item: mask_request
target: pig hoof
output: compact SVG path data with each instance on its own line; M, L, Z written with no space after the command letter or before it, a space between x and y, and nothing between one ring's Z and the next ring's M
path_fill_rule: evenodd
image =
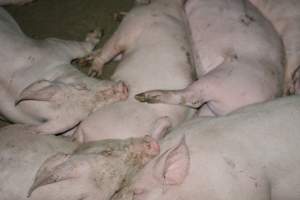
M121 22L125 16L126 16L127 12L115 12L113 15L113 17L114 21L119 22Z
M136 95L135 94L135 98L137 101L149 103L159 103L160 95L150 96L145 93L141 93Z
M140 5L147 5L151 4L151 0L135 0L135 4Z
M91 69L90 71L89 69L88 76L93 77L97 77L98 75L98 74L97 70L95 70Z
M99 42L103 35L104 31L103 29L99 30L98 29L94 30L90 32L86 35L86 37L85 41L92 44L94 46L99 43Z
M80 58L76 58L71 61L71 64L75 66L82 67L90 67L92 64L93 60L91 56L85 56L87 57Z

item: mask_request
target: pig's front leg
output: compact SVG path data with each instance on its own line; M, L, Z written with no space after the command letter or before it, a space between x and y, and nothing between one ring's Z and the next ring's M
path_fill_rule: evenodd
M102 33L101 31L96 30L87 34L85 40L81 42L77 41L71 41L54 38L49 38L43 41L43 44L46 49L49 49L49 53L61 56L65 55L70 59L74 59L74 58L86 56L87 54L91 53L94 48L100 40Z
M138 38L140 34L144 29L147 23L137 17L133 14L128 14L124 19L120 25L118 29L112 36L104 45L102 49L96 51L86 58L93 60L92 65L89 71L89 76L95 77L101 75L104 64L111 60L118 55L126 51Z
M94 77L95 77L102 74L102 71L105 63L106 63L125 50L125 45L122 45L120 39L121 37L120 32L116 31L113 35L103 47L101 50L98 50L91 55L88 59L94 59L92 63L92 65L88 73L89 76Z

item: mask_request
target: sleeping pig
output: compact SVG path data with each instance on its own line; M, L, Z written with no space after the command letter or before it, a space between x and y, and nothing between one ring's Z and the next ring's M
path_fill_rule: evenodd
M101 74L104 64L116 56L122 53L122 58L111 80L122 80L130 87L128 100L103 107L83 121L76 132L75 137L82 142L102 139L105 138L121 138L137 136L141 136L149 133L157 138L162 137L170 128L175 127L183 121L189 118L193 112L192 109L171 105L152 105L142 104L134 99L135 94L146 90L158 88L172 89L183 88L192 83L193 79L193 63L189 32L183 8L184 0L153 0L150 4L142 3L137 4L125 17L117 30L101 49L93 53L86 59L94 59L90 74L94 76Z
M89 200L108 200L118 189L123 184L123 180L128 176L129 177L137 171L152 158L159 153L159 145L149 135L142 138L131 138L123 140L114 139L84 144L78 147L78 144L67 139L49 135L34 135L26 126L18 125L8 126L0 130L0 192L1 200Z
M285 94L300 94L300 22L300 14L299 16L300 8L300 0L250 0L254 5L258 7L267 18L271 21L282 38L284 43L286 56L285 83Z
M253 103L266 101L282 95L283 79L283 47L280 38L270 22L262 16L258 10L250 3L246 0L188 0L185 5L185 9L192 35L196 67L198 76L198 80L184 89L178 88L180 90L155 90L138 94L136 97L139 101L151 103L162 103L178 105L182 105L194 108L201 108L198 115L218 116L227 114L236 109Z
M0 118L18 123L24 123L33 125L33 129L36 133L51 134L61 133L73 128L83 119L98 108L106 104L112 103L127 98L127 88L122 82L116 83L112 81L99 81L85 75L73 67L69 63L71 59L89 53L98 41L97 33L93 32L88 35L85 42L66 41L53 38L49 38L44 40L34 40L26 36L11 16L2 8L0 8L0 59L1 63L0 72Z
M300 96L293 96L251 106L242 109L227 116L216 118L196 119L186 123L168 135L161 143L161 154L152 160L132 179L131 183L123 186L120 192L115 194L113 200L193 200L197 199L210 200L296 200L300 198L300 136L299 132L300 126Z

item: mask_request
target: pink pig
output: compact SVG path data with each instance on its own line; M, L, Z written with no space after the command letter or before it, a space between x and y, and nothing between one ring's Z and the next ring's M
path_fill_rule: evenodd
M130 184L125 185L111 200L221 200L298 200L300 196L300 136L299 132L300 126L300 96L280 98L276 100L247 107L242 109L227 116L216 118L199 118L188 122L179 128L171 132L161 143L161 154L146 165L133 179Z
M184 0L154 0L149 4L143 3L141 6L141 1L128 13L116 31L100 50L93 53L90 57L94 59L90 74L94 76L101 74L105 63L122 53L122 58L115 71L112 77L114 81L123 80L129 87L129 96L127 100L103 107L95 112L81 123L75 135L76 139L82 142L111 138L135 137L150 134L156 137L160 137L170 129L175 127L193 115L194 110L186 107L162 104L158 105L142 104L134 99L135 94L147 90L158 88L171 89L184 88L193 82L194 78L194 74L191 44L187 21L184 13L183 6Z
M78 143L67 138L60 137L49 135L33 135L28 127L20 125L14 125L0 129L0 158L1 162L0 167L0 200L78 200L82 199L89 200L108 200L122 185L124 179L137 171L150 160L159 153L159 146L155 140L149 136L140 138L114 139L93 142L78 146Z
M70 61L77 56L83 56L91 52L93 48L99 40L96 32L90 33L84 42L68 41L51 38L43 40L34 40L26 36L11 16L2 8L0 8L0 42L1 46L0 55L1 66L0 71L0 118L6 120L17 123L22 123L32 125L33 132L47 134L53 134L62 133L75 127L84 119L94 111L106 104L126 99L128 95L127 87L122 82L106 81L100 81L87 76L71 66Z
M300 8L300 0L250 0L253 4L259 8L262 12L273 24L276 29L279 33L283 40L285 48L286 60L285 82L284 91L285 95L290 94L300 94L300 22L300 14L299 16Z
M194 47L195 55L196 68L198 76L198 80L184 89L176 90L154 90L138 94L136 97L139 101L151 103L162 103L188 106L194 108L201 108L199 115L203 115L218 116L227 114L234 110L249 104L266 101L282 95L283 75L283 47L280 38L270 22L263 17L257 9L246 0L188 0L185 5L185 9L191 30Z

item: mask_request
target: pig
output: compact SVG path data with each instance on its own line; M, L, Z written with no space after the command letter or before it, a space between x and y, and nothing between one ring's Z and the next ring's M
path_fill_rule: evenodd
M23 5L29 3L30 3L35 0L0 0L0 6L14 4L19 5Z
M1 46L0 55L1 66L0 71L0 114L1 118L12 122L19 123L30 124L35 133L48 134L53 134L62 133L75 127L92 112L104 105L126 99L128 94L126 85L122 82L104 81L100 81L87 76L76 69L70 64L70 60L76 57L85 55L92 51L93 48L99 40L97 31L88 34L86 41L82 42L61 40L53 38L49 38L44 40L35 40L26 36L11 16L2 8L0 8L0 42Z
M299 77L300 69L300 26L299 22L300 18L299 11L300 13L300 2L297 0L250 0L251 4L252 3L271 21L283 40L285 48L286 61L286 65L284 81L284 95L293 94L300 94L300 75Z
M0 167L0 192L1 200L71 200L77 200L81 199L90 200L108 200L117 190L122 185L125 178L129 177L137 171L151 159L159 153L159 146L157 142L149 136L141 138L135 138L107 140L84 144L80 146L68 137L63 138L50 135L34 135L25 125L8 126L0 130L0 158L1 162Z
M176 90L162 90L158 89L137 94L136 99L142 102L153 103L162 103L187 106L193 108L200 108L198 116L216 116L225 115L237 109L250 104L267 101L273 99L282 95L283 79L283 67L284 57L282 41L270 22L251 4L246 0L188 0L185 5L185 10L191 30L196 67L198 80L187 87L183 89L179 88Z
M78 128L74 136L78 141L83 142L111 138L115 138L136 137L149 134L156 138L160 138L170 129L177 126L182 122L190 118L194 112L192 109L174 105L152 105L142 104L134 99L134 94L150 89L161 88L170 89L183 88L192 83L194 79L194 70L190 37L184 12L183 7L184 0L154 0L147 4L137 4L125 17L117 30L101 49L94 52L90 55L78 61L80 63L88 62L92 59L92 66L90 69L90 75L93 76L101 75L104 64L120 54L122 58L116 70L111 79L116 81L122 80L130 87L128 100L105 106L95 112L83 121Z
M291 96L279 98L273 101L261 103L243 108L228 115L217 118L211 117L197 118L186 123L169 134L160 144L161 154L152 160L139 172L135 176L128 185L124 185L120 192L115 194L112 200L177 200L181 199L188 200L200 199L215 200L295 200L300 198L300 136L299 132L300 126L300 96Z

